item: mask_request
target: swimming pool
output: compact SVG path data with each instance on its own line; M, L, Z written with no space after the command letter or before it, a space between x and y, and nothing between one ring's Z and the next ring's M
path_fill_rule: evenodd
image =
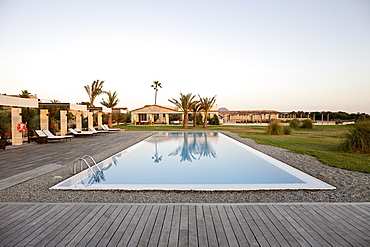
M95 169L93 173L88 169L52 187L51 189L91 189L104 190L108 189L117 190L250 190L273 189L334 189L336 188L254 149L218 132L160 132L136 144L97 164L101 170Z

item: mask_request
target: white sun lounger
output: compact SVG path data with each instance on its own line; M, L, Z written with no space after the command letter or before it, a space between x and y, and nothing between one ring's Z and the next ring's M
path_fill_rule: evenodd
M106 130L97 130L92 126L88 126L88 129L95 134L106 134L110 132Z
M120 131L120 129L113 129L108 127L107 125L104 124L102 125L99 126L104 130L109 131Z
M35 130L36 134L40 137L47 137L47 140L60 140L58 141L65 140L69 140L67 139L71 140L72 136L56 136L52 134L49 130Z
M92 132L88 133L77 132L77 131L71 128L67 129L75 136L77 137L82 136L93 136L93 133Z

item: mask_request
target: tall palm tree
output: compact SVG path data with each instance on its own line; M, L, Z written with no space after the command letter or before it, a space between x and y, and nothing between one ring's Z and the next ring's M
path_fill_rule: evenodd
M215 96L211 98L205 97L206 98L201 98L199 94L200 101L201 107L204 112L204 119L203 128L207 128L207 121L208 113L215 103L216 101L216 94Z
M102 89L104 81L102 81L96 80L98 81L94 81L91 86L88 85L84 86L85 89L88 95L90 100L89 105L89 107L94 107L94 102L96 97L103 93L103 91Z
M100 103L104 106L108 108L113 108L118 104L120 100L116 97L118 96L116 92L111 93L111 91L103 91L103 93L107 94L107 100L105 100L103 99ZM112 112L108 113L108 125L111 129L112 125Z
M197 119L198 112L202 109L201 108L200 101L193 101L193 103L191 107L191 111L193 112L193 127L196 127Z
M157 93L159 89L158 90L158 86L160 88L162 88L161 83L158 82L160 81L153 81L153 85L150 86L153 87L155 91L155 106L157 103Z
M194 99L196 96L190 93L186 95L183 95L181 92L179 102L178 100L173 98L168 100L174 104L183 111L184 115L183 126L184 130L188 128L188 116L189 112L191 109L192 103Z

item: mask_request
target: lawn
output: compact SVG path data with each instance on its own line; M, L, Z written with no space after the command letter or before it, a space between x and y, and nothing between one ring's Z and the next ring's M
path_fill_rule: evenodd
M349 126L324 126L318 125L313 128L315 129L300 129L296 130L290 135L282 135L278 136L268 135L264 133L266 126L242 126L244 125L226 126L221 125L219 126L210 126L206 129L204 129L200 126L195 128L191 127L186 130L204 131L202 130L224 131L228 131L236 133L240 136L246 138L252 138L260 144L275 146L290 150L298 153L310 155L316 157L318 160L327 165L349 170L370 173L370 153L364 154L343 152L338 150L338 147L342 140L342 136L348 131ZM119 127L124 129L138 131L183 131L182 126L143 126L121 125Z

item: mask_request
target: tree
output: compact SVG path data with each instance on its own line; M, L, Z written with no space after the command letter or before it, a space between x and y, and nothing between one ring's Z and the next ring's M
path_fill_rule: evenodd
M119 103L119 99L116 97L118 96L116 92L115 91L112 95L111 91L104 91L103 93L107 94L107 100L105 100L103 99L100 103L104 106L108 108L113 108ZM108 113L108 125L111 129L112 126L112 112Z
M155 106L157 103L157 93L159 89L158 90L158 86L160 88L162 88L161 83L158 82L160 81L153 81L153 85L150 86L153 87L155 91Z
M193 127L196 127L197 121L197 113L201 110L201 106L199 101L193 101L191 108L191 110L193 113Z
M98 81L94 81L91 86L88 85L84 86L85 89L88 95L90 100L89 105L89 107L94 107L94 102L96 97L103 93L103 91L102 89L104 81L102 81L96 80Z
M27 90L23 90L20 92L22 92L19 96L22 98L30 98L31 92L30 94Z
M189 112L191 109L193 101L195 97L195 95L193 95L190 93L186 95L183 95L181 92L179 102L178 100L173 98L168 100L174 104L183 111L184 117L183 124L183 128L186 129L188 128L188 116Z
M207 119L208 113L211 109L215 103L216 101L216 94L215 96L211 98L205 97L206 98L201 98L200 95L198 95L200 99L201 108L204 112L205 117L204 118L203 128L207 128Z

